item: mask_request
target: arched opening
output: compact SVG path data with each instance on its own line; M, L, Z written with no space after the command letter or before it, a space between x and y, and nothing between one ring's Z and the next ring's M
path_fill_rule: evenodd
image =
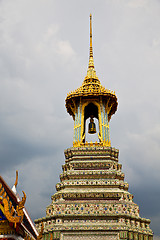
M84 126L85 138L85 142L97 142L95 141L99 142L98 134L99 132L99 125L98 112L98 108L95 104L91 103L90 103L85 107L84 112ZM92 134L88 133L88 129L89 125L92 121L93 122L96 128L96 132L94 134L92 131Z

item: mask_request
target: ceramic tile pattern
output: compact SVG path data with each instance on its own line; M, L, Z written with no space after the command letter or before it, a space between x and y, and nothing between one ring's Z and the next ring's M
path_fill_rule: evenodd
M133 202L133 195L128 192L128 183L124 181L124 173L121 171L122 165L118 163L118 150L110 147L101 147L88 147L70 148L65 151L65 155L66 159L65 163L62 167L63 171L60 177L60 181L56 186L57 192L52 197L52 202L46 209L46 217L39 219L35 221L37 229L40 229L41 223L42 221L44 224L44 239L47 240L56 239L55 235L58 234L57 239L98 239L123 239L152 240L152 232L149 226L150 220L141 218L139 214L139 206ZM67 234L66 230L70 233L74 230L74 234Z

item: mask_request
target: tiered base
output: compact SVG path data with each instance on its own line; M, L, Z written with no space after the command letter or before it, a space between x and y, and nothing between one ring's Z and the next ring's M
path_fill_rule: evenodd
M117 239L142 240L153 240L153 234L149 226L150 220L139 217L139 206L133 202L133 196L128 191L128 183L124 182L124 175L121 171L121 164L118 163L118 152L115 148L98 146L96 147L89 147L71 148L66 150L65 153L66 160L64 165L62 166L63 172L60 176L61 182L56 185L57 191L52 197L52 203L46 208L46 217L39 219L35 221L37 229L39 229L42 221L44 224L44 239L47 240L57 239L70 240L86 240L90 239L95 240L113 240Z

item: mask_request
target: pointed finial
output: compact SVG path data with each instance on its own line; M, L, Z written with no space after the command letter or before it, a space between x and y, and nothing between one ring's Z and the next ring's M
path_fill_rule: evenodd
M14 186L15 184L15 188L16 187L18 183L18 170L16 170L16 178Z
M92 41L92 16L90 13L90 47L89 62L89 68L92 68L90 67L94 68L93 54Z
M18 170L16 170L16 178L15 183L12 188L12 190L16 195L17 191L16 189L18 182Z
M93 54L92 41L92 16L90 13L90 43L89 58L89 62L87 72L87 74L84 80L83 84L86 84L88 82L89 78L90 80L94 78L95 80L96 78L97 83L100 84L100 82L97 76L96 77L96 72L94 66Z
M92 16L90 13L90 58L92 56L93 58L93 54L92 43Z

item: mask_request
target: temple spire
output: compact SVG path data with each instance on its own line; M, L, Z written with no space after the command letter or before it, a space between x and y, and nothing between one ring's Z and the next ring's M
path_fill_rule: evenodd
M90 47L89 62L89 66L87 67L91 68L94 68L93 51L92 44L92 16L90 13Z

